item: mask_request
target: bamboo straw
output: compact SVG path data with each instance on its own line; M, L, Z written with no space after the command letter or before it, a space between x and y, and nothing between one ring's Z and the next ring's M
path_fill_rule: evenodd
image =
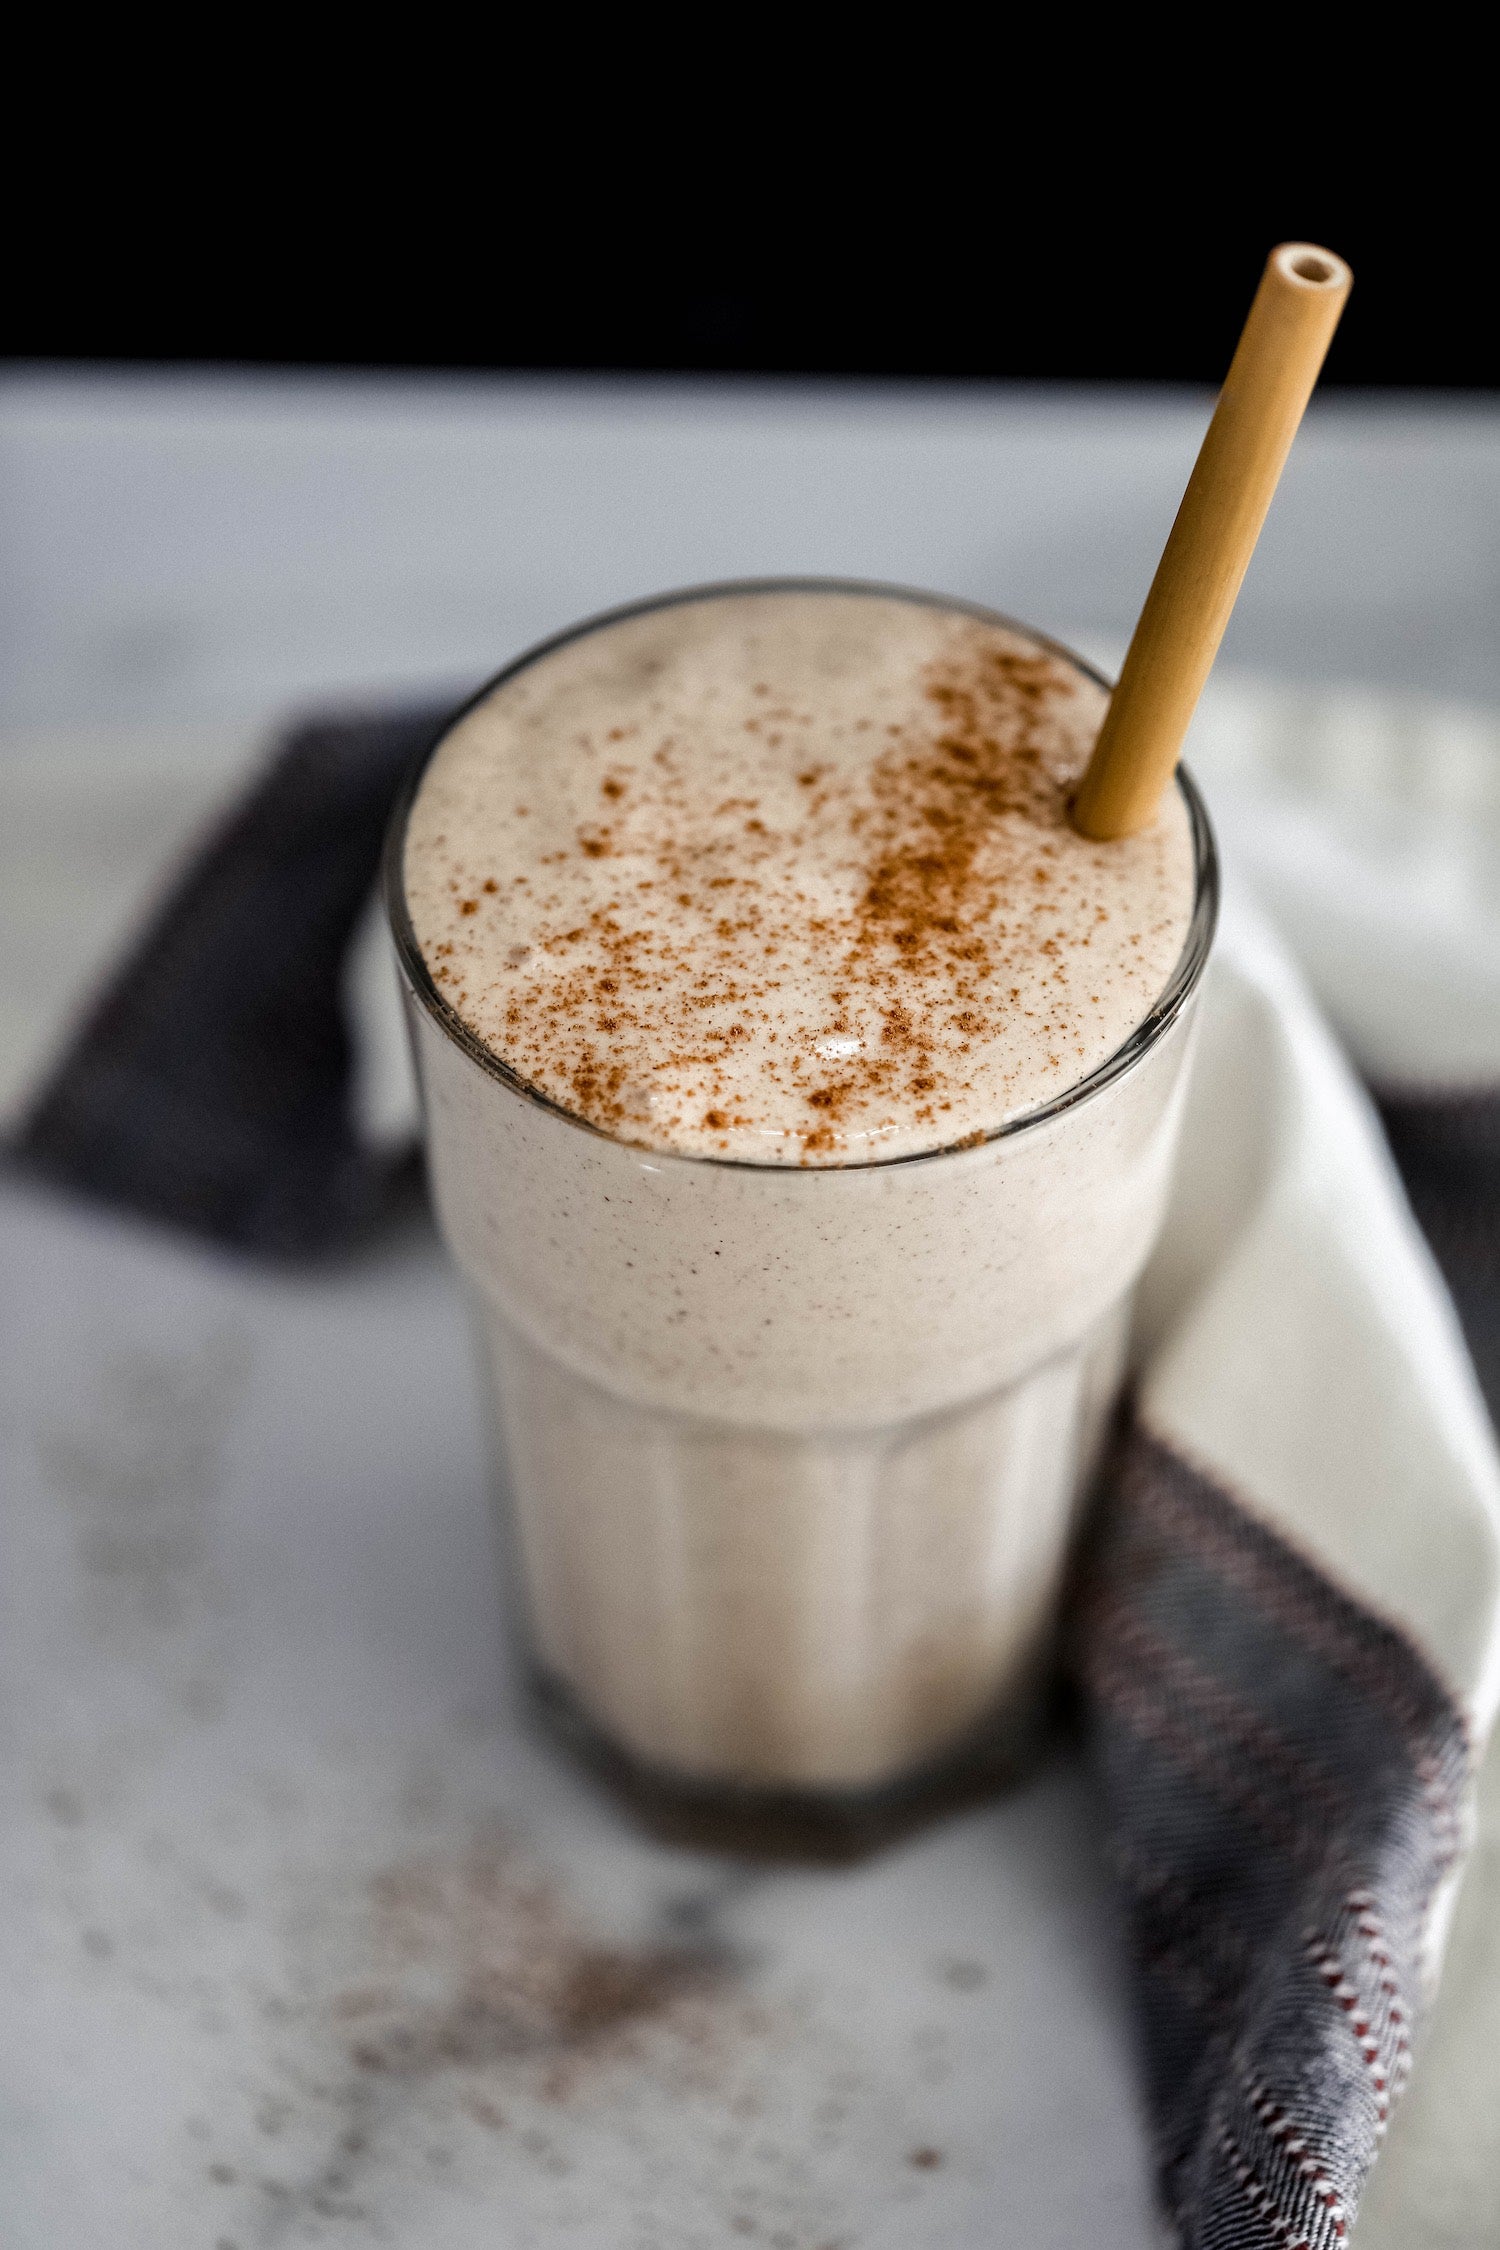
M1157 569L1072 811L1074 824L1086 836L1105 840L1133 834L1150 823L1173 772L1284 465L1352 284L1352 272L1339 257L1312 244L1286 242L1271 252L1180 508Z

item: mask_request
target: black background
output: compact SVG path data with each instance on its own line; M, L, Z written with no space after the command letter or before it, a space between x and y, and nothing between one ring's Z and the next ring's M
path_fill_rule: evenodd
M716 72L711 102L621 101L625 123L557 104L567 60L462 97L451 67L374 98L281 78L273 108L224 114L197 104L107 105L104 126L69 142L63 171L42 181L29 159L16 170L4 313L8 356L24 360L1090 382L1218 382L1269 247L1287 237L1321 241L1351 261L1357 284L1324 378L1332 386L1500 388L1492 299L1496 199L1483 162L1494 128L1459 112L1460 75L1422 84L1420 42L1393 60L1383 96L1331 94L1311 59L1236 112L1222 62L1206 104L1169 83L1156 113L1141 116L1118 100L1104 55L1080 105L1055 59L1047 76L996 77L981 54L938 57L908 88L895 67L866 98L844 84L831 104L811 81L757 95Z

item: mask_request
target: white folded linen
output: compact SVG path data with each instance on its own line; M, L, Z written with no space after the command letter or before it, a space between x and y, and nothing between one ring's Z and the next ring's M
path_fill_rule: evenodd
M1225 848L1229 892L1171 1222L1142 1296L1143 1412L1227 1480L1360 1600L1403 1627L1463 1705L1480 1751L1497 1699L1496 1483L1492 1444L1450 1310L1411 1222L1372 1114L1349 1081L1285 957L1288 948L1356 1066L1379 1088L1500 1101L1500 729L1493 715L1413 699L1287 687L1231 675L1210 686L1189 749ZM1456 2250L1500 2239L1500 1753L1480 1766L1475 1838L1419 2063L1369 2187L1356 2234L1367 2250ZM1451 1882L1433 1914L1434 1959L1454 1898ZM1246 903L1252 886L1284 946Z

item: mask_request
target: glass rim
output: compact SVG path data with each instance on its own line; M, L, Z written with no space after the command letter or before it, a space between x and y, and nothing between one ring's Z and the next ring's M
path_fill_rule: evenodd
M749 595L787 593L840 594L900 601L976 618L1043 648L1110 693L1113 682L1064 643L982 603L885 582L820 576L789 576L712 582L641 599L600 612L525 649L455 708L411 765L391 815L383 853L382 882L386 912L401 969L415 998L440 1030L491 1078L565 1124L654 1161L800 1177L885 1170L953 1158L1041 1126L1103 1092L1155 1046L1173 1025L1204 974L1217 921L1220 889L1218 853L1204 801L1187 768L1179 763L1174 778L1188 810L1195 870L1193 909L1181 953L1159 997L1119 1047L1083 1079L1051 1099L982 1133L924 1150L815 1165L657 1148L604 1129L547 1095L488 1047L441 994L417 940L406 900L404 877L405 841L410 814L427 767L456 726L510 680L563 647L633 618L692 603Z

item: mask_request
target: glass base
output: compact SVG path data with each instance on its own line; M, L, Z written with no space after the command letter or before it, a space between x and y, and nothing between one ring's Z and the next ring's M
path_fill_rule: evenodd
M1022 1712L1012 1705L927 1767L890 1783L858 1790L784 1788L701 1780L653 1766L612 1742L588 1717L566 1686L545 1672L531 1673L531 1699L547 1730L606 1785L650 1835L678 1846L742 1858L836 1865L861 1859L937 1820L975 1807L1025 1778L1059 1730L1061 1697L1053 1688L1036 1695Z
M532 1664L549 1680L548 1700L575 1714L566 1731L608 1744L608 1766L644 1777L638 1795L749 1808L748 1834L768 1825L863 1830L918 1819L917 1807L965 1777L1012 1773L1049 1674L1065 1568L1121 1362L1127 1307L1122 1301L1076 1342L998 1393L870 1430L778 1432L668 1412L610 1395L491 1316L483 1330L497 1380L514 1503L517 1569Z

